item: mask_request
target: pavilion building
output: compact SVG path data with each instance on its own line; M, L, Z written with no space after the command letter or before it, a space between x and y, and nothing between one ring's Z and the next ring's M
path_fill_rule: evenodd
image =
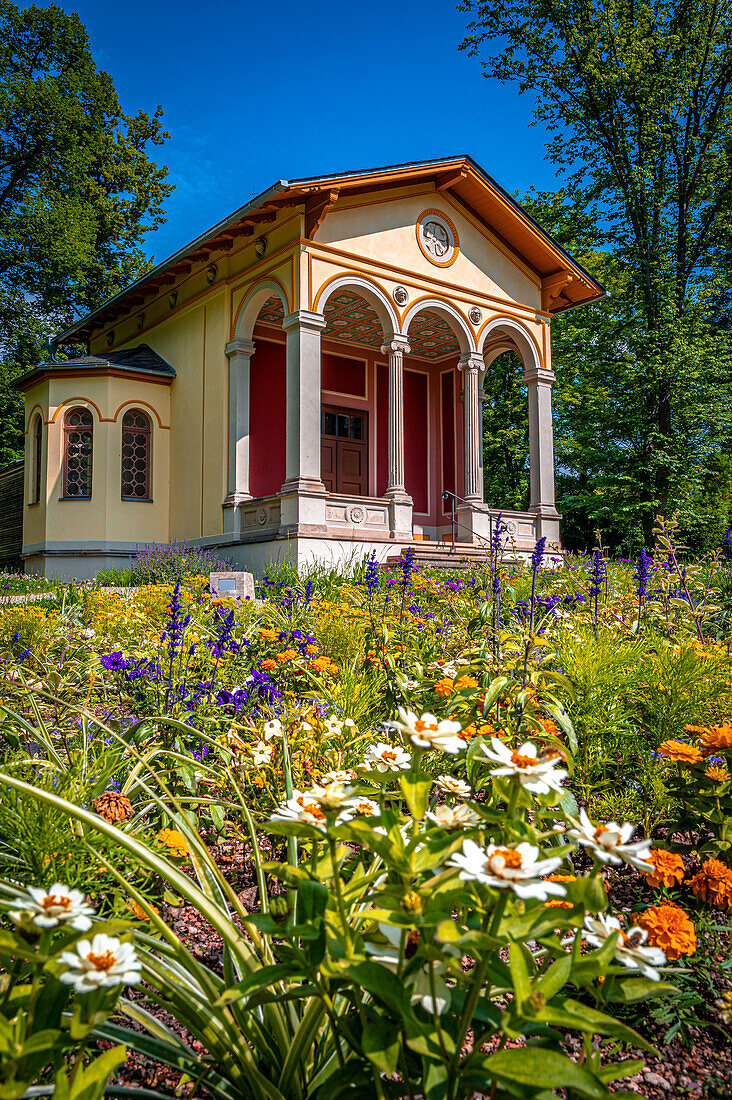
M57 337L51 359L24 376L26 444L22 557L29 572L87 578L106 566L125 565L141 545L178 540L214 547L239 567L260 569L273 560L342 562L375 551L381 560L412 543L426 549L455 534L461 544L484 546L501 501L483 502L481 405L483 381L495 360L508 349L520 355L527 394L530 454L530 501L527 512L502 511L517 551L527 551L541 535L560 546L559 516L555 508L550 321L557 312L601 298L603 288L467 156L290 181L280 181ZM81 357L60 360L57 350L86 348Z

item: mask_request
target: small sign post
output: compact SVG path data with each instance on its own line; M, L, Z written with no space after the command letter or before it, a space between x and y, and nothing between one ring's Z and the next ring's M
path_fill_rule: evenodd
M254 600L255 594L253 574L248 572L232 571L228 572L215 572L210 574L210 587L213 594L221 598L241 599L249 599Z

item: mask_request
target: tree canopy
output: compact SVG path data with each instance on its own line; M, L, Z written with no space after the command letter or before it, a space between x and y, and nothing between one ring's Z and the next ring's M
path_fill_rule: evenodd
M594 522L628 526L641 520L646 540L650 540L654 514L686 507L703 486L709 466L729 449L732 426L729 278L732 208L732 8L715 0L636 3L632 0L485 0L462 5L472 18L463 48L480 59L486 76L516 83L520 91L535 94L535 114L550 130L549 154L563 181L558 193L529 196L533 214L609 286L611 300L561 317L553 323L554 361L560 383L557 389L558 454L564 499L587 530Z
M22 446L19 404L9 389L12 378L39 360L48 336L117 292L152 266L140 247L145 234L164 222L163 204L170 193L166 167L155 164L148 150L165 142L161 106L151 115L141 111L129 116L122 109L110 75L96 68L86 30L80 19L57 6L20 8L6 0L0 0L0 345L3 361L0 373L0 464L18 455Z

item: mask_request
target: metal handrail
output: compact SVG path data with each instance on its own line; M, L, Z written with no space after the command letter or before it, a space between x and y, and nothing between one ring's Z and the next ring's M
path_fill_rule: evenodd
M489 537L478 534L477 538L480 538L490 546L492 542L493 532L493 515L488 509L482 508L452 492L445 489L442 494L442 499L446 500L450 497L451 507L451 547L454 552L455 546L455 531L457 526L468 531L475 537L475 533L469 528L457 520L455 506L457 501L468 505L475 511L488 516L489 520Z

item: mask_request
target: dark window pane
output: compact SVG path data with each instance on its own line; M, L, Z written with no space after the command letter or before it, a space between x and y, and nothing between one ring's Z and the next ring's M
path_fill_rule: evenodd
M349 438L349 424L350 418L346 415L338 415L338 436L344 438Z
M326 411L323 414L323 434L332 436L336 435L336 414Z
M364 418L361 416L352 416L350 419L350 438L356 440L363 440L364 436Z

